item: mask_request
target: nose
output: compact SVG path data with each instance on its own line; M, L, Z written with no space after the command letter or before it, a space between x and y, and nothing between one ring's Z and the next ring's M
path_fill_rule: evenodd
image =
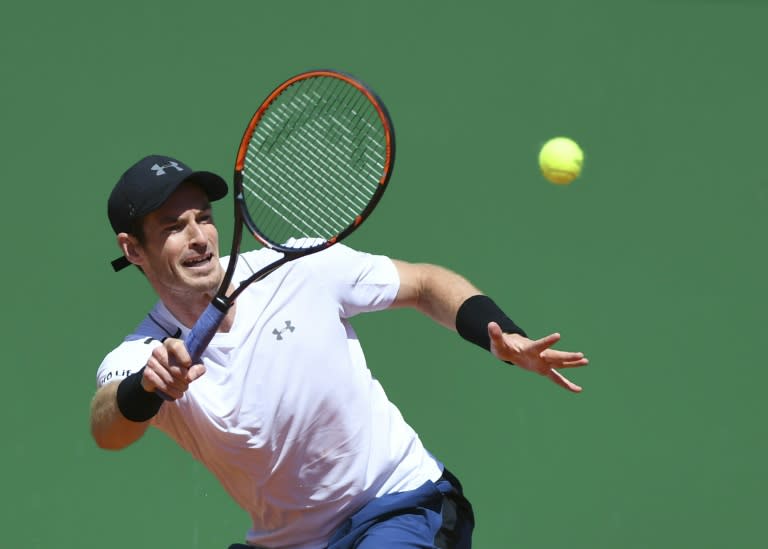
M187 227L189 232L190 244L193 246L198 246L203 245L204 247L207 243L207 239L205 234L201 225L195 221L192 221Z

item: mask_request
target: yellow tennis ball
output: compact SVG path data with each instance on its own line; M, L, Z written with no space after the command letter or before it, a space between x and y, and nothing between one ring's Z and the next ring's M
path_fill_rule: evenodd
M555 137L546 142L539 153L539 163L542 173L546 179L555 184L569 184L581 174L584 158L583 151L577 143L568 137Z

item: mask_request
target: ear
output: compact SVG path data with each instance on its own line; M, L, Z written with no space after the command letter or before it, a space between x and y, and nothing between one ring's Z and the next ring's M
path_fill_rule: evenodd
M117 234L117 243L126 258L133 264L141 266L144 261L143 249L138 241L134 236L124 232Z

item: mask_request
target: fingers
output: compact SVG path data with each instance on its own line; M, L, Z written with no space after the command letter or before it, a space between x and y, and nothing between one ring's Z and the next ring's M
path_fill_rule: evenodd
M588 359L584 357L583 353L577 352L569 352L559 351L551 349L547 349L538 355L551 367L556 368L566 368L583 366L589 363Z
M147 391L160 391L174 400L180 398L187 390L190 383L202 376L205 372L205 367L201 364L192 365L190 356L181 340L175 339L167 339L162 346L154 348L145 368L142 384Z
M556 350L550 347L560 341L561 335L556 332L534 341L516 336L505 336L497 323L491 321L488 325L488 333L491 340L492 351L500 358L510 361L524 369L532 371L548 378L558 385L574 393L582 392L582 388L569 380L557 371L559 369L586 366L589 362L582 352L572 352Z
M563 376L560 373L553 369L550 369L546 376L558 385L570 391L575 393L579 393L582 391L582 387L573 383Z
M567 368L584 366L590 363L587 358L579 358L581 359L570 361L564 361L559 364L558 368Z
M165 340L163 346L169 359L169 363L187 369L191 366L191 358L182 340L169 338ZM154 350L160 349L162 347L158 347Z
M490 322L488 325L488 333L491 340L494 345L499 346L504 345L503 333L499 325L495 322Z
M189 368L186 373L187 374L186 378L189 383L196 380L203 375L206 371L204 364L196 364Z
M556 343L561 339L561 335L558 333L553 333L549 335L535 341L534 342L533 347L536 349L540 349L544 350L549 348Z
M498 323L494 322L489 322L487 327L489 336L492 342L498 345L504 345L506 342L504 336L505 335ZM559 334L553 334L535 342L534 345L538 345L544 348L550 346L560 338ZM525 337L518 334L507 334L508 337L514 335L527 340ZM547 342L544 344L541 342Z
M490 322L487 327L490 340L490 350L493 355L502 360L506 360L512 362L516 361L516 356L520 353L521 349L518 342L514 341L510 335L505 336L500 327L496 322Z
M549 347L560 340L560 334L554 333L535 342L545 349L539 354L540 358L544 360L549 367L543 374L553 382L567 390L574 393L579 393L583 391L582 387L572 382L560 373L557 369L577 367L587 365L589 362L581 352L570 352L554 350Z

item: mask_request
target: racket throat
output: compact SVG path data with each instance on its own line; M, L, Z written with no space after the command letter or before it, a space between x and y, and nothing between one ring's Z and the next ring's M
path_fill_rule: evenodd
M230 308L233 302L226 298L221 296L215 296L211 302L212 307L213 306L222 313L226 315Z

